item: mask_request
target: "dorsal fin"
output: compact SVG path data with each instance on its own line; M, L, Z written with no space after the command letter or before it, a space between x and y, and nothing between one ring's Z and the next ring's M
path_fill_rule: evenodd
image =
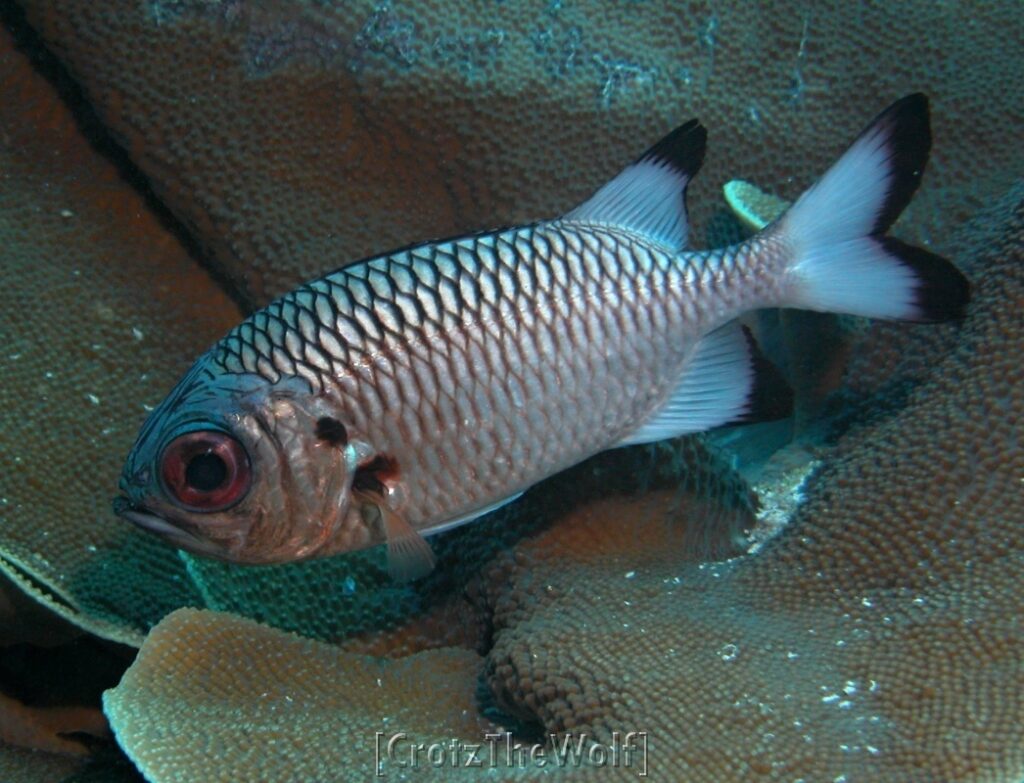
M610 224L633 230L674 249L682 249L687 246L688 230L685 195L687 185L699 169L703 161L706 143L706 129L695 119L672 131L600 189L588 200L565 215L565 219Z
M763 357L748 329L734 320L706 336L698 343L675 388L664 405L642 426L621 441L620 446L651 442L707 430L719 426L784 418L792 413L793 393L779 371Z

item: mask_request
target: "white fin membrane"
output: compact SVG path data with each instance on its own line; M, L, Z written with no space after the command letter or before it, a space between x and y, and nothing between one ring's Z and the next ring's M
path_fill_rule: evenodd
M795 259L790 268L792 287L787 305L806 309L912 321L941 321L962 316L970 294L967 280L949 261L929 252L883 236L908 203L919 184L931 143L927 99L921 93L902 98L877 117L824 176L801 196L776 225L794 249Z
M698 171L703 160L706 142L706 131L697 120L691 120L666 136L631 165L597 191L591 198L565 215L566 220L608 224L630 229L675 250L682 250L687 246L688 234L685 193L688 183Z
M618 446L641 444L708 430L718 426L786 417L792 410L792 392L777 370L761 356L748 330L734 321L705 336L698 344L683 371L679 382L665 403L649 421L621 441Z

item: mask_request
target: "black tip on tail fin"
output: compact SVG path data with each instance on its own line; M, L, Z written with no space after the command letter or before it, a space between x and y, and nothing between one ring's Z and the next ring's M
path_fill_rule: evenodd
M747 409L744 413L728 422L729 425L773 421L786 418L792 415L794 407L794 392L780 370L765 357L748 327L743 326L742 330L747 343L751 366L753 370L753 379L747 400Z
M640 156L636 162L659 162L667 165L685 175L687 180L691 180L699 170L703 162L706 150L707 131L697 119L693 119L669 133Z
M919 185L930 153L931 135L928 98L922 93L914 93L895 102L877 117L865 133L875 128L884 132L890 155L891 176L887 197L875 223L874 232L885 251L912 271L916 279L914 298L915 315L911 320L922 322L938 322L963 319L970 296L970 285L966 277L948 260L921 248L907 244L894 238L881 236L896 220L908 204Z
M884 236L919 187L931 144L927 97L917 92L895 102L872 121L837 162L790 208L777 225L796 249L790 269L793 283L787 305L870 317L925 322L962 318L969 298L969 283L952 263L932 253Z
M880 235L889 229L909 203L920 184L931 148L931 135L928 98L922 93L914 93L896 101L875 118L861 134L862 139L876 135L879 143L885 145L888 153L889 177L888 192L874 225L873 234Z
M963 319L970 299L970 284L966 277L948 260L919 247L913 246L891 237L881 237L879 241L885 252L913 272L916 282L914 300L915 316L905 319L923 323L931 323Z

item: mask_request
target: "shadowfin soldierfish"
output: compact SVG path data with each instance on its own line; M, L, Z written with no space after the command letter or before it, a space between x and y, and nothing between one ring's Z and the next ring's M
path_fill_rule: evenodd
M299 287L245 320L203 355L145 423L124 469L115 509L122 517L184 549L236 562L259 563L294 561L387 543L390 571L401 580L428 572L434 560L424 536L470 520L512 499L537 481L608 448L663 439L787 412L792 397L735 318L756 308L789 307L912 321L939 321L963 316L969 296L968 282L949 261L885 235L919 185L931 143L927 99L916 93L896 102L873 121L835 165L780 218L749 240L726 249L701 251L689 249L684 190L703 160L706 131L696 120L677 128L582 204L558 219L420 245L352 264Z

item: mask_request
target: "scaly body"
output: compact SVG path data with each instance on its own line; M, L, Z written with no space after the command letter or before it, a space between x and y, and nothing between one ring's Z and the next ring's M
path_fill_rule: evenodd
M782 246L762 240L722 252L680 254L624 230L567 221L556 221L417 247L349 266L289 293L229 333L208 355L217 372L259 374L272 384L286 376L305 377L312 391L330 400L340 421L397 462L407 497L403 511L414 528L426 530L477 510L614 444L636 429L669 393L700 336L762 301L772 301L772 249L782 257ZM377 543L364 528L344 532L352 544Z

